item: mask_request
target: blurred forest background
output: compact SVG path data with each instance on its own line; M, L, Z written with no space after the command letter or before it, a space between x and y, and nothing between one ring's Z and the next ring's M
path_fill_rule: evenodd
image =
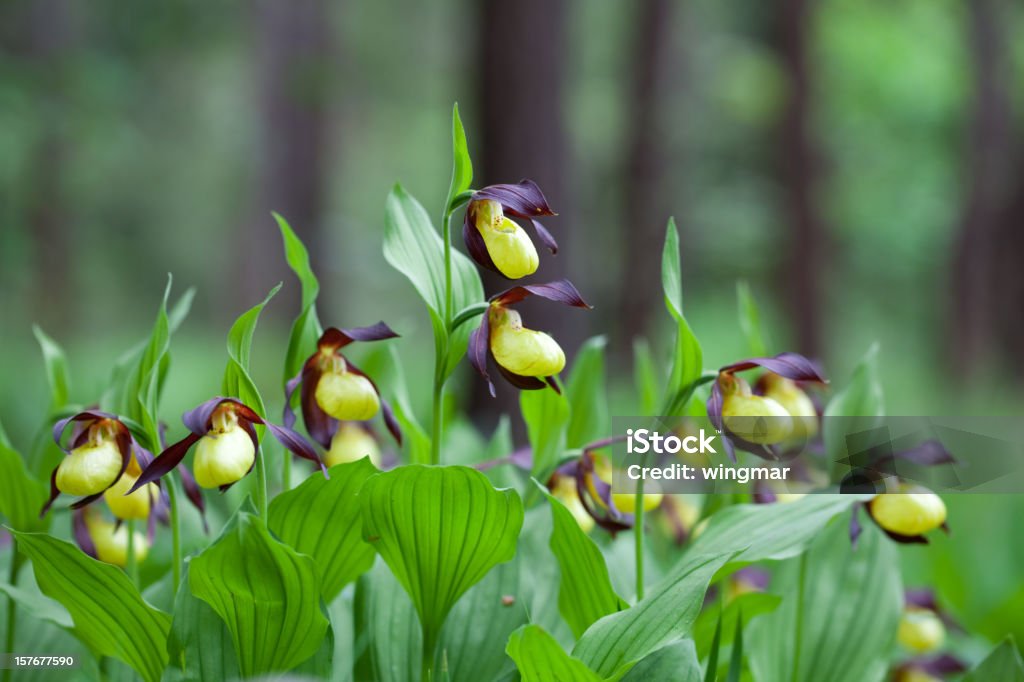
M561 215L548 225L564 246L557 258L543 257L539 278L571 277L596 308L588 315L538 305L528 322L557 333L569 352L590 334L608 334L615 375L628 387L632 339L646 334L662 349L670 338L657 274L665 220L674 214L682 232L686 305L711 367L748 354L736 323L735 282L748 280L773 336L770 351L798 350L818 358L840 382L873 340L880 340L890 414L1021 413L1024 364L1024 39L1024 5L1006 0L787 0L586 2L567 0L361 0L228 3L37 0L2 3L0 13L0 413L16 441L27 436L45 403L42 365L30 328L36 322L68 348L75 382L72 396L85 404L98 394L116 357L148 332L168 271L179 293L197 287L193 314L174 339L175 366L167 402L173 415L217 390L225 356L220 351L229 322L280 280L286 289L268 308L255 348L258 377L275 406L288 324L298 311L298 285L286 267L271 209L284 214L309 245L322 282L321 319L345 327L385 319L407 337L398 347L409 362L415 396L426 398L431 352L429 323L410 285L386 265L381 252L384 197L398 179L436 215L450 176L450 106L459 101L476 167L475 185L535 178ZM471 410L494 412L475 384Z

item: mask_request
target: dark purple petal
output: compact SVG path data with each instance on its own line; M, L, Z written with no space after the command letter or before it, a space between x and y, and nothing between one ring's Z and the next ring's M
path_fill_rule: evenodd
M927 588L920 588L916 589L905 589L904 602L906 606L915 607L932 611L936 613L940 611L936 598L934 590Z
M323 411L315 397L315 390L322 374L320 368L314 363L307 363L302 375L300 401L304 422L307 431L311 438L325 448L329 448L333 437L338 427L338 421Z
M104 494L105 490L82 498L73 503L70 507L73 510L78 510L83 509L102 498Z
M620 434L595 441L585 445L581 448L585 451L595 451L609 446L618 442L624 442L627 438L624 434Z
M199 436L203 436L211 429L213 413L220 404L230 400L223 397L214 397L198 406L192 410L183 414L182 421L192 434Z
M234 411L240 423L247 422L251 424L257 424L262 425L267 422L254 410L248 406L234 399L228 399L224 401L234 404ZM258 442L253 445L258 445Z
M859 519L859 512L862 506L864 506L862 502L857 502L852 505L852 512L849 527L849 535L852 549L856 549L858 541L863 529Z
M522 285L511 288L491 298L491 301L503 305L509 305L517 303L532 295L537 296L574 307L587 308L589 309L593 307L586 303L574 285L567 278L547 283L534 285Z
M285 404L283 410L282 421L284 426L288 428L293 428L296 420L296 416L292 407L292 398L295 392L301 384L304 371L304 369L287 381L285 387Z
M770 460L778 460L778 454L770 447L750 442L738 436L725 427L722 416L724 401L720 383L721 372L719 378L713 382L710 396L706 404L706 408L709 420L715 429L722 433L721 441L729 458L733 463L737 462L735 448L749 452L763 459Z
M150 451L143 447L133 440L132 443L132 451L140 467L144 469L146 467L153 461L154 457Z
M488 186L474 193L472 201L488 199L498 201L506 214L521 218L532 219L538 217L555 215L548 204L545 196L536 183L528 179L524 179L516 184L498 184Z
M259 438L255 428L254 423L258 423L266 425L266 422L253 422L252 420L240 419L239 421L239 425L249 436L254 448L254 459L246 474L250 473L255 465L255 458L261 456Z
M910 449L892 454L892 458L901 459L923 466L931 466L956 463L956 459L952 455L938 440L928 440Z
M113 414L97 410L85 410L69 417L57 421L53 427L52 434L54 442L63 450L67 453L68 451L61 443L63 433L69 423L74 422L80 422L97 421L103 419L110 419L120 424L118 417Z
M49 497L42 508L39 515L40 518L44 517L54 502L60 495L60 491L56 484L57 473L59 467L53 469L50 479L50 493Z
M153 461L142 473L128 494L134 492L146 484L158 480L175 468L182 460L188 451L203 436L191 433L183 439L171 445L160 454Z
M487 360L489 353L489 311L483 314L480 325L471 332L468 343L468 353L470 364L487 382L491 396L496 397L495 387L489 376L487 368Z
M522 390L538 390L546 388L546 382L536 377L526 376L520 375L513 373L497 363L496 364L500 373L510 384Z
M769 504L777 502L777 496L769 487L766 481L759 480L754 483L752 497L754 504Z
M942 678L949 677L964 672L968 669L965 663L961 661L954 656L949 654L939 654L935 656L916 658L908 662L900 667L908 667L920 670L934 676Z
M822 383L827 383L815 363L803 356L793 352L784 352L772 357L750 358L722 367L719 372L736 372L761 367L789 379L797 381L812 381Z
M390 404L381 397L381 408L384 420L387 428L398 445L402 446L402 435L401 428Z
M77 510L72 514L73 536L77 544L83 552L92 557L97 559L97 554L94 543L88 529L85 519L85 512L81 510Z
M537 220L530 220L538 236L538 238L544 247L548 248L553 255L557 254L558 250L558 246L557 242L547 229Z
M756 566L747 566L735 572L732 577L734 581L739 581L759 590L765 590L768 586L770 581L771 575L765 570Z
M318 341L318 347L322 350L338 350L354 342L367 342L399 337L399 335L389 328L384 322L381 321L371 326L342 329L333 327L326 329Z
M275 439L279 442L288 450L298 456L313 462L317 464L327 477L327 470L313 446L306 439L296 432L290 429L267 422L266 426Z
M205 503L200 489L188 468L182 465L178 469L182 482L183 489L187 497L193 505L199 511L204 527L204 532L209 532L208 524L205 514Z
M547 383L557 394L561 395L561 388L556 380L554 376L549 376L544 378L545 383Z
M486 247L486 244L481 234L471 223L468 210L463 225L463 239L469 254L477 264L508 279L498 269L494 263Z

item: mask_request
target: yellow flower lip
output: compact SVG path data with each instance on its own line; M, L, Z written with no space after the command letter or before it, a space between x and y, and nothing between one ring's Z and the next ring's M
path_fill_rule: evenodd
M559 500L569 511L578 525L584 533L589 533L595 527L595 521L587 511L579 497L575 481L571 477L557 476L551 489L552 496Z
M357 423L349 422L342 422L332 438L331 445L324 458L325 463L329 468L338 464L353 462L368 456L373 465L379 468L381 460L381 451L376 439L367 429Z
M122 568L126 567L128 558L128 536L129 530L127 525L122 525L118 528L114 523L93 514L87 514L85 518L85 525L89 536L93 544L97 559ZM141 531L135 530L133 534L133 550L136 562L140 563L144 561L148 554L149 548L148 538Z
M483 239L487 252L495 266L501 274L510 279L519 279L534 273L539 266L539 258L536 248L528 235L518 224L503 215L501 204L492 200L483 200L478 202L474 212L475 216L474 225Z
M371 381L366 377L351 371L343 370L341 371L330 371L321 375L315 389L314 396L317 403L324 412L334 418L343 421L365 421L376 415L380 408L380 399L376 390Z
M524 328L519 312L492 304L491 313L490 349L497 363L513 374L530 377L545 377L557 375L565 367L565 355L558 343L548 334Z
M748 384L744 379L730 375L724 375L729 378L724 382L720 379L724 395L721 414L723 423L727 429L738 437L749 442L764 445L777 444L789 438L793 431L793 418L783 406L771 398L753 395Z
M251 469L255 461L256 451L250 434L236 422L232 425L227 421L219 424L215 413L213 429L200 439L196 447L194 463L194 476L198 485L204 488L215 488L235 483L246 475Z
M946 635L946 629L940 617L934 612L928 609L913 607L907 607L901 616L898 627L897 640L902 647L916 654L928 653L937 650L943 645Z
M60 462L56 474L56 486L63 493L78 496L88 496L100 493L117 481L123 465L123 456L116 443L109 440L104 440L97 443L87 443L74 449Z
M944 503L939 496L923 487L901 484L899 488L900 492L878 494L868 504L872 518L885 530L900 536L916 537L940 527L945 523L947 511Z
M149 518L153 505L159 497L159 487L154 483L149 483L134 492L129 492L136 483L141 472L138 464L133 456L128 469L117 482L104 492L104 498L113 515L117 518L124 520L136 520Z

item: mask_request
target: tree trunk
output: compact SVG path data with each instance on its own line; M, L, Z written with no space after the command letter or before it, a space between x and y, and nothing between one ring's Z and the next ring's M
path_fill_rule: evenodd
M539 248L541 264L532 281L550 281L568 275L567 258L572 249L571 201L565 176L567 147L563 116L567 3L563 0L486 0L480 9L478 31L478 91L482 145L476 151L475 187L532 178L543 190L554 210L562 214L545 223L561 246L557 257ZM547 331L557 338L568 354L582 338L579 316L585 313L545 301L536 305L529 301L522 305L524 323L529 327ZM491 399L482 383L476 381L471 409L474 417L485 429L493 425L500 413L518 414L518 390L506 384L498 385L498 399ZM488 297L515 284L485 271L483 278ZM515 432L521 437L524 431L518 425Z
M782 0L780 8L777 36L779 54L789 78L789 98L782 115L779 142L780 177L785 205L785 219L791 230L787 245L789 257L784 260L784 271L780 280L784 283L787 303L795 331L796 350L813 357L821 354L822 282L825 231L816 200L816 185L820 171L819 154L811 129L811 82L807 51L810 10L807 0Z
M969 3L969 40L973 61L975 81L974 105L970 127L968 169L968 191L955 250L953 266L953 308L950 322L955 371L963 380L977 372L992 348L995 309L993 269L995 258L995 237L1000 209L1005 193L1010 158L1009 129L1009 96L1002 84L1000 76L1003 47L994 3L990 0L974 0Z
M665 138L661 114L670 49L672 5L668 0L639 0L631 45L632 59L630 90L627 102L629 123L626 149L624 155L623 182L625 189L622 224L629 226L625 233L625 277L628 281L621 294L616 321L622 331L621 343L617 344L618 354L625 359L631 357L633 338L648 333L653 314L661 308L659 256L662 250L664 230L670 208L664 183L665 159L663 148Z
M269 211L275 211L285 217L310 250L313 268L320 273L326 272L321 255L324 251L322 216L329 159L328 148L328 97L332 60L333 39L326 0L297 0L289 3L264 0L254 6L255 36L258 57L255 62L260 120L259 165L252 221L242 227L242 238L238 240L242 258L243 286L238 293L246 298L236 305L249 305L272 284L290 277L282 252L280 237Z

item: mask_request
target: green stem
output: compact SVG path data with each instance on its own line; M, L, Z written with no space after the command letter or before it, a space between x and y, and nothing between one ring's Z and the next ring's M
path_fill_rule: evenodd
M17 617L17 607L13 597L7 596L7 631L4 651L10 653L15 652ZM18 577L23 562L15 541L11 546L11 556L8 581L12 587L16 587ZM3 682L10 682L13 672L11 668L6 668L3 674Z
M125 524L127 535L127 547L126 572L133 584L139 586L138 564L137 559L135 543L135 524L134 520L127 520Z
M291 454L287 449L283 449L282 480L282 491L286 492L291 489L291 472L292 458Z
M435 647L434 638L432 634L428 632L426 628L423 628L423 644L421 666L421 675L420 682L431 682L433 675L434 651Z
M177 480L176 475L173 473L164 479L166 481L170 512L170 522L172 534L172 574L173 580L172 594L176 595L181 579L182 553L181 546L181 538Z
M643 525L644 517L644 482L642 478L637 481L635 496L635 523L634 527L635 547L636 587L637 601L643 600L644 594L644 529Z
M261 517L265 519L267 515L268 495L267 477L265 457L263 451L256 456L256 472L257 476L256 497L256 505L258 513Z
M454 314L454 295L452 283L452 254L450 222L452 212L446 208L442 220L442 231L444 247L445 282L445 301L442 313L445 338L436 340L433 394L432 438L431 443L431 464L437 465L441 463L440 451L443 434L443 402L446 368L448 360L448 344L452 330L452 325Z

